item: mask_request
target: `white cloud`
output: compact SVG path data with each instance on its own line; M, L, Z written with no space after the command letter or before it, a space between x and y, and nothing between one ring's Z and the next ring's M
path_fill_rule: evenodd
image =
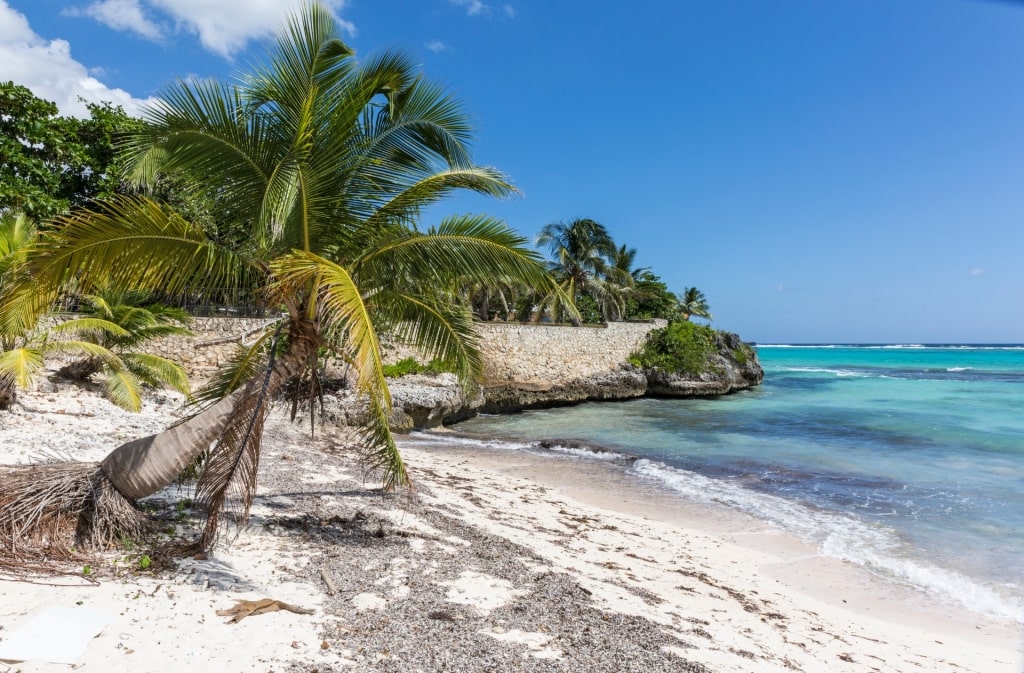
M468 15L472 16L480 14L488 7L480 0L449 0L453 4L465 8Z
M516 9L512 5L508 4L503 4L503 10L506 16L511 19L515 18L517 14Z
M983 275L986 271L986 269L982 268L972 268L970 271L970 275L973 276L978 276Z
M159 26L145 16L138 0L100 0L89 5L83 9L75 8L67 9L62 13L72 16L86 16L94 19L115 30L124 30L134 32L147 39L159 42L163 37L163 32Z
M425 44L425 47L430 51L435 53L439 53L446 50L447 46L442 42L436 39L430 41Z
M178 29L195 34L206 49L228 58L243 48L252 40L272 36L290 15L305 5L305 0L148 0L149 5L166 13L175 23ZM337 16L347 0L326 0L324 4L335 14L342 28L350 35L355 35L355 26Z
M109 102L122 106L130 114L136 114L149 101L136 98L122 89L108 87L89 73L89 69L72 57L69 42L59 39L46 41L32 30L25 16L9 7L6 0L0 0L0 81L11 81L27 87L38 97L55 102L62 115L88 116L85 103L77 99L81 97L90 102Z

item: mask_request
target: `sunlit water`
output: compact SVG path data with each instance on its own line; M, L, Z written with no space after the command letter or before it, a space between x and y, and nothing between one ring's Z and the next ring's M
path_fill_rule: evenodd
M758 353L766 372L765 383L757 389L713 400L640 400L618 403L597 403L497 417L480 417L458 425L456 430L500 439L488 442L453 438L444 441L470 442L504 450L535 450L535 441L572 439L614 450L611 455L556 444L554 450L591 459L617 460L637 479L657 483L691 500L723 503L766 520L816 544L823 553L863 565L876 572L981 612L1024 620L1024 347L761 346Z

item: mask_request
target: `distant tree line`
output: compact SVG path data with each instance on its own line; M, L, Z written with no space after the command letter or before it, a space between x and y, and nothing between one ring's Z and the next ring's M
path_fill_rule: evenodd
M89 118L61 117L55 104L35 97L28 88L9 82L0 84L0 213L23 214L45 229L50 219L112 196L137 194L143 189L125 179L129 155L121 150L126 139L140 132L145 123L110 103L88 104ZM463 283L459 292L479 320L551 321L589 324L625 320L713 318L702 291L690 286L677 295L649 268L636 266L637 249L615 243L605 226L587 217L545 225L535 243L549 254L548 267L558 281L563 293L546 293L499 278L485 283ZM227 193L216 181L205 182L172 170L157 175L144 189L151 198L169 204L177 213L201 227L214 240L244 253L254 242L246 233L247 223L234 217ZM206 288L201 292L179 297L153 297L185 307L194 313L214 312L221 306L250 315L263 309L259 297L251 292L224 293L220 288Z

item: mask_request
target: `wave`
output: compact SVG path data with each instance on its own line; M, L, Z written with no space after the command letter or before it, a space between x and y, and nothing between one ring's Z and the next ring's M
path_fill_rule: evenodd
M868 373L861 371L857 371L845 369L836 369L820 367L779 367L776 371L815 373L821 373L832 374L839 377L870 378L891 378L885 375Z
M897 350L902 349L925 350L1024 350L1024 344L1016 343L755 343L756 348L861 348L867 350Z
M736 486L723 479L715 479L646 459L639 459L633 463L631 471L642 478L659 483L689 500L707 504L718 504L739 510L778 527L816 546L825 555L856 564L887 578L962 605L968 609L1024 623L1024 601L1002 595L990 588L955 571L934 566L913 557L913 550L906 546L894 530L880 525L874 525L849 515L815 509L781 497Z
M817 547L822 554L861 566L874 573L974 611L1024 623L1024 600L1017 596L1007 596L954 570L939 567L921 559L895 530L879 523L872 523L850 514L817 508L798 501L753 488L745 481L727 473L709 476L592 443L569 439L521 441L456 433L415 432L401 440L507 451L521 451L540 456L560 456L579 459L607 461L621 465L626 472L643 481L653 483L693 502L719 505L743 512L788 532ZM1020 593L1023 588L1015 585L1007 590Z

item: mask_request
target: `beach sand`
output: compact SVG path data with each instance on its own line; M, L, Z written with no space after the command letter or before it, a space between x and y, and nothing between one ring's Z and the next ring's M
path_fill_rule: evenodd
M590 461L454 447L429 448L415 438L402 440L403 453L415 482L413 493L383 497L347 451L351 436L337 430L318 431L316 439L275 412L264 442L260 489L249 525L205 559L186 559L164 569L139 571L137 552L122 550L112 555L122 569L103 567L53 578L0 577L0 652L23 637L33 617L58 614L71 634L76 616L104 623L98 633L73 652L73 663L0 660L0 673L11 671L443 671L884 671L1022 673L1020 626L968 613L897 586L850 565L822 557L814 549L758 521L727 510L691 505L632 481L612 466ZM48 382L9 414L0 414L0 462L20 462L40 453L58 451L80 459L97 460L120 441L160 429L173 417L174 397L149 402L141 415L123 413L91 393ZM243 599L282 601L314 613L274 611L233 622L216 614ZM46 636L57 650L64 632L59 626Z

